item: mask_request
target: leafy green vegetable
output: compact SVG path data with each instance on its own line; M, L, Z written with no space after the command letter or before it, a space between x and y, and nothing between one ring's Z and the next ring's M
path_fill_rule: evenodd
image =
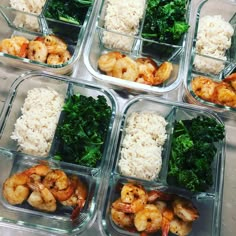
M191 120L184 120L176 121L174 127L172 147L171 153L170 162L168 173L168 179L175 181L177 185L184 187L193 192L205 191L211 186L213 182L212 177L212 162L217 151L216 147L214 142L218 142L224 138L224 126L218 123L217 123L215 119L203 116L199 116Z
M95 167L102 156L103 147L106 136L107 133L111 115L111 109L108 105L104 96L98 96L96 100L92 97L88 97L81 95L77 94L70 97L66 102L63 107L64 117L62 124L58 126L57 130L57 134L61 140L60 148L59 152L55 155L55 159L87 166L91 167Z
M149 0L148 2L142 34L143 37L149 39L156 40L161 42L170 43L176 44L180 40L184 33L188 30L189 26L186 22L185 18L186 6L186 0Z
M52 19L59 20L74 24L80 24L82 25L84 21L87 14L88 8L92 5L93 1L94 0L49 0L45 14L46 17Z

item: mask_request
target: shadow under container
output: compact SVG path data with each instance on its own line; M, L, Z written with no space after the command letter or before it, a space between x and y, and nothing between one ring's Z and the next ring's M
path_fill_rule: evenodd
M174 121L189 120L199 116L205 116L215 119L218 124L223 124L222 122L215 113L211 112L197 106L166 101L161 99L143 95L140 95L128 101L123 110L121 119L118 126L119 136L117 143L117 148L114 155L114 164L111 170L111 177L107 184L107 189L106 198L103 203L104 205L100 220L99 221L103 230L103 235L137 235L141 234L134 230L129 231L116 225L113 221L111 215L111 211L112 203L120 197L120 191L122 186L126 183L134 183L143 186L147 191L152 190L158 190L179 195L190 200L198 210L200 216L197 220L193 222L193 227L189 235L199 235L203 236L208 235L220 235L222 198L223 188L225 155L224 151L225 145L225 140L221 141L216 144L217 152L212 163L212 168L213 184L207 191L194 193L184 188L177 186L170 180L169 182L168 173L170 158L170 154L173 138ZM144 112L151 111L163 116L168 122L166 129L167 135L166 143L164 145L162 155L162 166L159 176L152 180L147 180L129 176L124 176L120 171L118 164L121 154L122 141L125 135L125 128L127 119L132 112ZM161 231L157 231L154 235L161 235Z
M45 18L44 13L46 10L47 12L48 0L39 15L33 15L29 13L18 11L6 5L0 5L0 9L3 17L0 18L0 22L2 26L0 32L0 40L20 35L25 37L29 40L33 40L39 36L44 36L49 34L53 34L60 38L64 40L68 46L68 49L71 55L70 60L62 64L53 65L15 56L6 53L0 52L0 60L5 63L17 68L33 70L42 70L52 72L58 74L71 74L75 63L80 59L83 48L86 41L87 31L93 19L93 16L96 12L96 6L99 1L95 1L92 5L87 8L87 11L79 25L76 25L53 19ZM27 23L35 25L36 21L38 26L37 29L33 29L27 28L27 25L23 24L17 25L14 23L17 16L21 17L21 15L23 19L33 18Z
M85 65L90 73L100 82L114 89L127 91L133 93L145 93L161 95L172 91L178 87L182 81L182 76L184 69L184 64L183 51L185 50L186 38L186 32L182 37L178 44L170 44L146 39L142 37L142 29L145 19L146 3L142 19L139 23L138 31L136 35L130 35L106 29L104 25L107 5L108 5L108 1L103 1L100 7L97 17L94 21L92 30L88 37L85 49L84 58ZM159 65L166 61L172 62L173 68L170 78L163 82L162 84L153 86L132 81L132 71L130 75L130 80L126 80L107 75L101 72L98 68L98 60L101 55L113 51L119 52L134 59L146 57L154 60ZM186 7L186 22L188 22L189 12L191 8L191 4L187 2ZM107 40L108 36L109 35L110 40L113 41L117 38L117 43L112 43Z
M214 0L207 0L200 3L196 11L196 15L192 19L192 24L196 25L195 30L192 37L188 39L194 42L186 42L190 44L193 43L193 47L191 49L190 59L190 63L188 69L188 73L185 81L184 82L184 93L183 100L189 103L198 105L206 107L218 112L223 116L233 117L235 112L235 107L229 107L231 106L217 104L209 101L204 100L198 96L193 92L192 84L192 80L196 77L200 76L205 77L217 82L222 82L222 80L231 74L236 72L236 30L236 5L234 1L230 1L224 0L216 4ZM225 21L229 22L233 29L234 29L234 33L231 39L231 44L230 48L226 50L225 54L226 60L218 59L213 56L200 54L196 52L196 45L199 27L199 23L200 19L205 16L222 16Z
M59 234L72 235L81 233L92 225L97 215L97 209L100 203L103 186L103 173L107 170L113 145L113 139L116 123L117 103L112 93L107 89L82 80L77 81L65 76L58 76L47 73L35 72L30 72L20 76L13 84L3 109L0 120L1 127L0 138L0 151L2 167L0 183L2 190L4 181L13 174L29 168L42 162L47 162L52 169L62 169L65 173L77 175L88 186L88 194L84 207L77 218L73 222L70 218L73 209L70 207L66 207L59 203L56 211L52 213L47 213L33 209L29 204L25 203L13 206L6 202L2 194L0 206L1 210L1 222L6 222L18 225L29 229L35 231L39 230ZM91 96L95 98L100 95L105 97L107 103L111 108L111 116L102 154L102 159L94 168L60 161L54 160L53 154L58 145L52 145L47 157L42 157L26 154L17 150L17 143L10 138L15 123L17 119L21 114L21 108L29 90L35 88L43 88L41 87L53 89L66 98L72 94L80 94L86 96Z

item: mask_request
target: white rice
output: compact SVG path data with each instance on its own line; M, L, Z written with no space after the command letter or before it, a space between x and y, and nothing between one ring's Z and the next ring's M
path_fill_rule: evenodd
M231 38L234 34L234 30L230 23L224 20L222 16L218 15L210 16L209 15L201 18L199 23L196 46L196 52L200 54L204 55L223 60L225 61L227 59L225 55L227 49L229 49L231 45ZM196 55L194 62L196 69L204 73L212 73L216 74L220 72L224 67L224 63L221 61L214 60L197 56Z
M145 6L145 0L108 0L107 5L105 17L105 21L104 25L105 29L128 35L134 36L138 31L139 23L142 18ZM109 32L104 32L103 39L103 43L108 47L124 50L129 50L132 46L133 41L133 37L127 37Z
M28 91L27 96L21 109L22 114L17 120L15 124L15 128L12 134L11 138L17 141L18 146L18 150L27 154L38 156L47 156L50 149L53 137L55 132L59 117L64 101L63 97L62 97L55 91L51 89L41 88L35 88Z
M155 179L158 175L161 169L162 163L162 152L163 146L167 137L166 132L166 127L167 123L165 119L161 116L156 113L152 112L134 112L128 117L125 131L125 135L124 139L122 143L121 154L118 164L121 174L127 176L131 176L143 179L150 180Z
M11 7L21 11L38 15L40 14L46 1L47 0L10 0L10 5ZM15 18L14 23L17 27L23 27L30 30L34 30L38 31L39 29L38 17L36 16L31 16L26 14L18 13L17 13Z

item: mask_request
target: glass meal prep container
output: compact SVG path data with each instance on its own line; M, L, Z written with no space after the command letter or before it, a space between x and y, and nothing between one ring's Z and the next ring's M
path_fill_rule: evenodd
M187 77L184 83L185 91L184 98L187 102L207 107L223 114L234 114L235 110L235 89L233 88L234 78L230 81L226 82L225 78L235 73L235 58L236 16L235 14L236 10L236 5L234 1L221 1L215 5L215 1L209 0L207 1L201 1L197 8L192 20L196 26L195 31L193 31L193 36L187 40L191 40L193 45L190 51L190 64L189 64ZM208 88L204 93L203 82L195 83L196 88L192 87L196 77L201 77L209 79ZM210 82L212 81L221 86L226 86L228 90L224 92L223 90L214 89ZM212 25L207 33L207 27L204 28L204 24ZM217 95L222 93L223 98ZM202 36L205 31L205 37ZM217 35L213 33L217 31ZM201 51L199 53L199 47Z
M52 74L40 72L29 72L22 75L16 79L12 86L2 112L1 117L1 137L0 146L1 166L5 168L1 172L1 177L0 181L1 189L0 205L1 211L1 221L20 225L35 230L40 230L60 234L79 234L92 225L96 216L98 207L102 193L103 185L103 174L106 170L110 161L110 157L113 145L116 122L117 104L115 98L111 92L105 88L82 80L79 82L64 76L57 76ZM57 144L61 137L55 135L53 143L47 156L39 156L27 154L23 151L19 151L17 147L17 143L10 138L12 132L17 118L21 115L21 108L29 90L42 87L45 88L50 88L62 95L65 99L73 94L78 94L96 99L99 96L103 96L107 104L111 110L111 115L109 121L101 155L101 158L94 167L63 161L59 161L52 156L58 147ZM39 164L44 164L49 165L51 169L59 169L65 172L67 176L76 175L87 187L87 197L84 205L77 217L73 221L70 217L74 211L72 207L57 202L57 207L55 211L50 213L38 210L30 206L26 200L21 204L13 205L8 202L3 194L3 185L7 178ZM64 114L62 112L60 116L58 125L63 123Z
M47 7L50 3L50 1L46 1L41 13L37 15L33 15L29 13L21 11L16 10L13 8L9 7L9 2L0 4L0 8L2 15L0 19L1 25L0 40L1 40L15 36L25 36L28 40L32 40L39 36L51 35L52 34L64 40L68 47L67 48L71 55L70 59L64 63L51 65L28 59L29 58L23 58L12 55L6 53L0 52L0 60L5 63L9 64L12 66L25 69L36 70L41 70L53 72L59 74L68 74L72 72L73 67L75 63L80 57L87 33L87 29L91 23L93 17L96 12L96 6L98 1L93 2L91 5L83 9L83 16L81 19L80 24L77 25L50 18L46 18L43 13L47 11ZM34 25L36 21L38 25L38 29L31 29L25 24L19 24L14 23L16 20L16 16L19 16L19 18L28 19L27 17L34 18L27 23Z
M221 210L223 189L224 169L225 155L224 151L225 139L216 143L217 151L212 161L212 175L213 181L212 186L205 191L192 192L183 187L179 187L169 180L168 173L170 165L170 154L172 147L174 122L182 120L190 120L198 116L205 116L216 120L217 124L224 125L216 114L212 112L194 105L183 104L171 102L145 95L140 95L127 102L122 111L122 115L118 127L119 133L113 157L114 161L113 165L110 170L111 172L111 178L107 180L106 198L103 201L104 206L100 216L99 214L102 231L102 235L140 235L140 233L145 232L145 228L151 230L149 223L152 224L152 216L145 211L143 213L140 224L145 226L138 233L139 218L133 215L138 215L141 210L133 214L140 205L137 203L141 198L143 188L150 193L157 191L162 193L157 200L169 202L173 200L164 197L166 193L174 194L184 198L191 202L196 208L199 214L198 218L192 222L192 228L191 232L185 235L215 235L220 235ZM139 138L135 135L139 132L137 127L142 127L148 131L148 124L138 124L138 121L147 122L152 122L153 120L142 119L136 118L136 125L132 124L128 117L135 112L154 112L164 117L168 123L166 127L166 132L167 136L162 151L162 165L159 175L152 179L146 179L121 173L119 162L122 156L122 148L125 147L124 140L128 132L132 133L131 128L136 131L133 134L137 141ZM150 167L140 168L145 165L144 162L141 166L137 166L139 173L148 171ZM128 189L124 190L125 184L133 184L137 187L136 190ZM138 156L143 151L136 145L137 150ZM154 232L153 235L161 235L160 227L159 230ZM155 161L152 160L151 164L153 167ZM155 204L150 197L151 204ZM127 149L130 153L133 151ZM131 160L135 161L135 157ZM127 152L127 159L129 154ZM137 156L137 162L139 157ZM122 199L122 193L124 198Z
M93 28L88 36L88 40L85 47L84 60L86 66L88 70L96 79L110 87L120 90L126 89L131 92L161 94L171 91L178 87L182 80L182 76L181 75L184 69L183 58L183 52L185 49L186 33L184 33L178 41L173 43L167 42L161 42L156 39L149 39L142 36L147 17L147 7L148 1L145 1L135 2L135 4L140 4L144 2L144 9L137 24L137 30L133 30L136 26L132 25L137 20L139 9L135 12L134 20L130 18L133 13L129 12L130 6L125 8L121 15L122 9L116 10L111 4L109 1L103 1L100 7L97 18L94 21ZM141 76L141 82L134 82L134 74L132 69L133 65L131 64L122 65L121 71L126 78L127 79L118 79L121 78L113 75L115 74L101 72L101 71L98 67L98 61L102 55L114 51L123 54L134 60L142 58L147 58L153 60L152 65L156 63L158 68L164 62L171 62L173 67L170 74L166 80L163 79L161 84L155 85L149 85L155 83L151 82L143 81L144 75L140 72L138 76ZM191 3L187 1L183 9L185 23L188 24L189 20L189 14L191 7ZM120 28L123 29L123 25L128 25L131 29L132 33L128 33L128 29L124 29L125 32L120 33L119 28L116 24L116 19L119 26L120 23ZM109 12L109 17L107 16L108 8L109 8L111 12L112 6L115 13ZM117 20L117 16L122 17L127 16L127 20L121 19ZM125 2L121 4L120 8L125 7ZM112 26L118 28L113 30ZM166 67L163 71L167 72ZM111 25L108 27L109 21Z

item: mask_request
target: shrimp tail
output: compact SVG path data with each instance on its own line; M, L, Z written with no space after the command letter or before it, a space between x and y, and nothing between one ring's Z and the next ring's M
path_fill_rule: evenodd
M168 236L168 235L170 228L170 223L173 219L174 217L174 213L172 209L168 208L166 208L163 213L162 216L162 236Z
M157 199L160 200L164 200L169 201L173 199L175 197L173 196L175 195L166 193L156 190L151 190L150 192L149 190L148 197L148 202L151 203L155 202Z

